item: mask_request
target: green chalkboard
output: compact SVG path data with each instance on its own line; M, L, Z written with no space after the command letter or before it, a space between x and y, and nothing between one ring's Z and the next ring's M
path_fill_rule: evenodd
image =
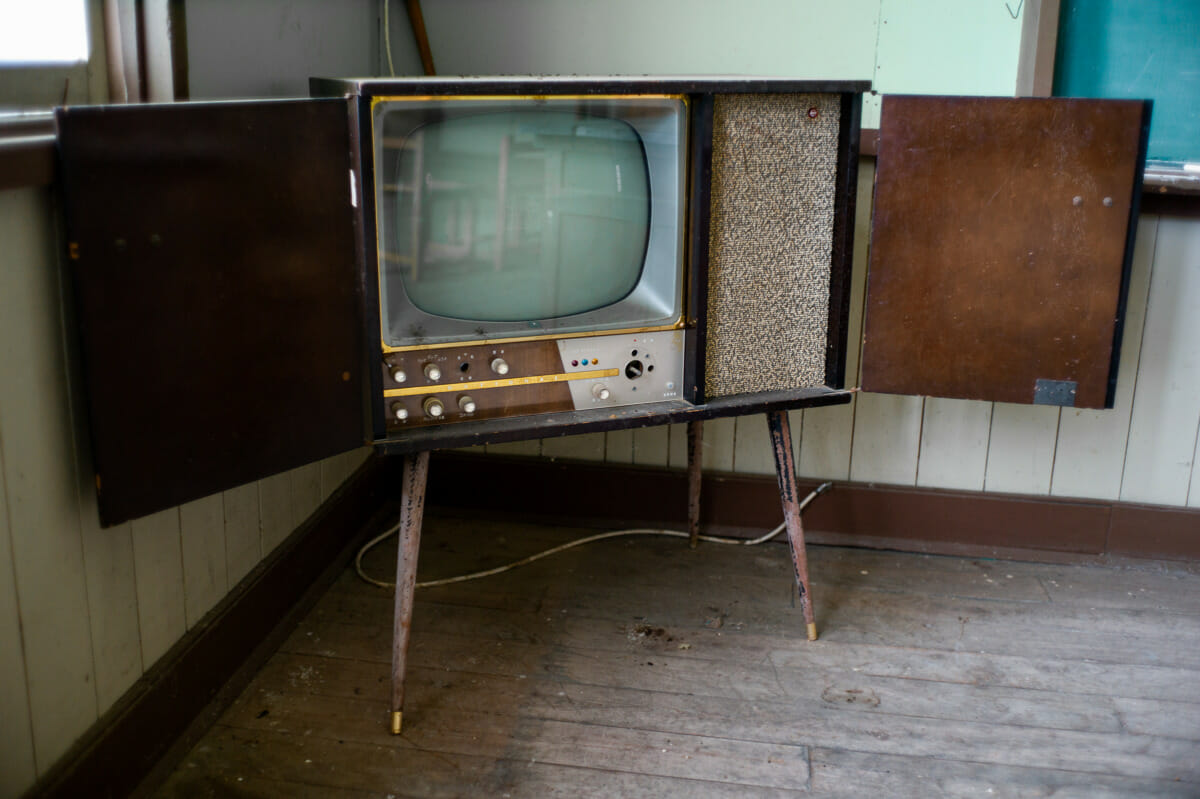
M1200 161L1200 0L1062 0L1053 93L1062 96L1150 99L1154 101L1148 153L1149 159L1177 161Z

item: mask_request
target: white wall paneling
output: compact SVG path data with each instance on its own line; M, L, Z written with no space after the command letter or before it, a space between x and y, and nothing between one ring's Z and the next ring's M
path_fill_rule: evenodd
M191 629L228 591L227 556L225 547L224 508L222 494L217 494L179 506L179 517L183 567L184 608L187 628Z
M774 456L765 414L755 414L737 418L734 430L734 450L732 464L732 470L740 473L773 475L775 471ZM793 450L797 449L802 436L803 417L801 412L797 411L789 413L789 421L793 439Z
M541 452L544 457L594 461L604 461L605 439L604 433L587 433L582 435L562 436L542 440Z
M1139 368L1134 395L1121 498L1128 501L1180 505L1187 503L1193 468L1197 427L1200 420L1200 222L1164 216L1159 222Z
M605 433L605 462L612 463L622 463L629 464L633 463L634 453L634 431L629 429L612 431Z
M990 491L1029 494L1048 494L1053 467L1057 431L1060 412L1058 407L1017 405L1008 403L994 403L984 488Z
M236 586L262 558L263 554L259 518L259 488L256 482L222 492L222 498L226 559L227 586Z
M993 403L988 402L934 398L925 399L916 482L918 486L968 490L983 490Z
M39 189L0 192L0 241L4 242L0 272L0 434L4 449L4 482L22 641L1 644L23 646L36 757L39 768L57 759L78 734L98 717L76 479L69 403L61 366L63 349L58 273L46 191Z
M858 395L850 465L850 480L858 482L877 482L904 485L914 485L916 480L923 402L923 398L863 392Z
M643 465L666 466L668 462L671 429L668 425L646 428L641 428L633 430L633 458L635 464Z
M286 537L295 526L293 516L291 475L285 472L258 480L259 498L260 526L262 541L261 547L264 556L274 550Z
M0 797L17 797L33 782L36 774L31 713L17 593L13 569L14 561L5 493L0 491L0 716L4 721L0 725ZM0 476L4 469L3 439L0 439Z

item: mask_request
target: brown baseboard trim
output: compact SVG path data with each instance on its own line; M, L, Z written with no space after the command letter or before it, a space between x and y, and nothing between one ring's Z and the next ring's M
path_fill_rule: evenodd
M1200 561L1200 509L1170 508L1088 500L839 483L833 491L817 500L803 515L807 537L810 542L970 556L1063 562L1096 562L1112 557ZM686 474L683 470L543 459L437 453L431 463L427 503L442 510L516 514L525 518L607 525L658 524L681 528L686 524ZM773 475L704 474L700 523L709 531L748 536L768 530L781 522L781 508ZM817 486L817 481L801 480L802 492Z
M33 797L124 797L133 792L170 751L178 751L181 737L203 713L215 717L212 701L220 695L235 698L229 681L240 672L248 679L273 647L263 643L281 641L289 618L298 620L296 609L307 596L315 599L350 560L361 538L369 533L378 510L391 500L392 488L399 483L397 459L371 458L274 552L261 562L202 622L190 631L133 686L29 793Z

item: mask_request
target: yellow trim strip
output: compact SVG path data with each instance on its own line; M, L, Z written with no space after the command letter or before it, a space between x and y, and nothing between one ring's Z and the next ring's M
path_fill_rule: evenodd
M620 370L612 367L611 369L586 371L482 381L477 381L391 389L384 390L383 395L387 398L482 390L486 389L561 382L574 380L589 379L617 376Z

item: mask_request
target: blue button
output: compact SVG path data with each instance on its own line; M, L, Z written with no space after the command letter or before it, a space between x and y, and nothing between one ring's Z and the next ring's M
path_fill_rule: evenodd
M581 362L581 364L585 366L589 363L588 359L582 359Z

